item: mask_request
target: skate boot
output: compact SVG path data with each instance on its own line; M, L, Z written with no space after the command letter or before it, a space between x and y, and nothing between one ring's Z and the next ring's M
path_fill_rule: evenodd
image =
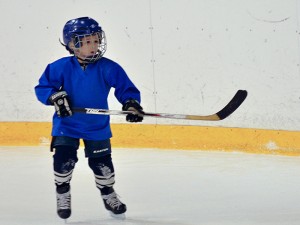
M121 219L125 219L125 213L127 209L125 204L122 203L119 199L115 191L114 192L113 188L111 193L106 195L102 195L102 196L104 203L105 207L109 212L110 210L111 216Z
M70 185L68 184L62 184L64 185L57 186L56 190L57 198L57 213L60 218L65 219L69 218L71 214L71 202Z

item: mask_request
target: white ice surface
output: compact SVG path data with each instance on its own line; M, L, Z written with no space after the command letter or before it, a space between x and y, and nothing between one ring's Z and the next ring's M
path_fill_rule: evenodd
M81 149L78 151L79 161L76 166L72 181L72 216L66 223L74 225L218 225L251 225L255 224L290 225L300 225L300 157L292 157L235 153L143 149L113 149L113 157L116 173L116 190L128 207L127 219L122 221L111 218L104 208L99 192L95 187L94 178ZM66 224L56 216L56 205L52 166L52 156L47 147L0 147L0 225L47 225Z

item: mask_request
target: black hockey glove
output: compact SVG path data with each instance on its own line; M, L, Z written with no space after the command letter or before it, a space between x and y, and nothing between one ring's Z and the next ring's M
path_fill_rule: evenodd
M66 92L64 91L60 91L51 95L49 99L50 103L52 103L55 107L56 112L59 117L67 117L72 115L72 111L71 111L68 99L68 96Z
M136 100L131 99L127 101L126 101L122 108L123 111L133 111L137 113L135 114L129 114L126 116L126 120L129 122L141 122L143 119L143 113L144 115L143 109L140 105Z

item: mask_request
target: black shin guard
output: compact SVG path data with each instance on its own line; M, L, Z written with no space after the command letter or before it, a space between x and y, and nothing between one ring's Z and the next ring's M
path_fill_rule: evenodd
M53 156L53 164L55 177L55 181L56 185L61 185L65 183L69 183L72 177L73 170L77 161L78 161L77 154L77 149L71 146L59 146L55 147L55 153Z
M112 161L111 154L109 154L104 156L96 158L89 158L89 165L92 170L93 170L95 177L96 185L99 190L100 190L102 195L106 195L112 192L113 192L113 188L112 188L115 182L115 176L114 169Z

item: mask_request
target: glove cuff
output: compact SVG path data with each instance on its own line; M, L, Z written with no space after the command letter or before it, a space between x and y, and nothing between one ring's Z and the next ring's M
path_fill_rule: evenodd
M130 107L132 107L138 110L143 110L143 109L140 105L140 104L137 100L133 99L130 99L126 101L123 105L122 109L123 111L127 111Z
M61 91L57 92L51 95L48 100L49 100L50 103L55 104L53 103L57 101L57 99L66 97L67 96L68 96L66 92L67 91Z

